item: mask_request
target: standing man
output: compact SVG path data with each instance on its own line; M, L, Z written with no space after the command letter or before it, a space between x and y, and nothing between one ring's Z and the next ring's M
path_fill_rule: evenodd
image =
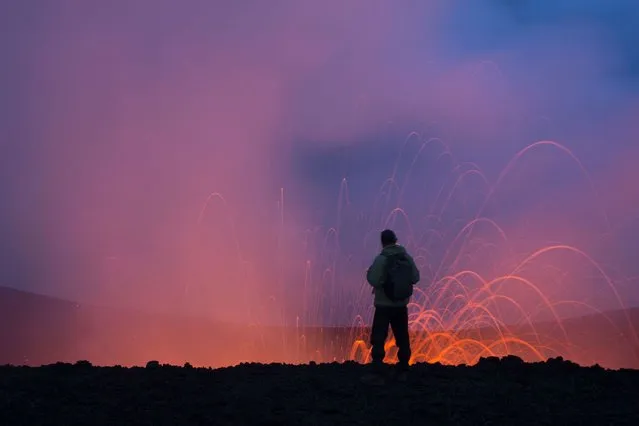
M372 264L367 271L367 281L373 288L375 310L371 333L372 361L375 366L382 366L385 355L384 345L388 335L388 329L390 324L398 349L398 366L404 377L409 365L411 354L408 326L408 313L407 306L413 293L413 286L420 281L420 273L413 259L408 253L404 247L398 244L396 235L390 228L381 232L381 241L382 249L380 254L376 256Z

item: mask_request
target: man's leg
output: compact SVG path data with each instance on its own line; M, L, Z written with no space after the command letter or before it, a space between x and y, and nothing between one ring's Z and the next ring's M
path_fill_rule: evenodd
M384 307L375 307L375 311L373 321L371 332L371 342L372 348L371 353L373 364L382 365L385 355L384 345L388 335L388 329L390 320L389 315L388 308Z
M408 326L408 311L406 307L402 308L394 308L393 314L390 317L390 324L398 349L398 355L399 367L407 370L411 356L410 340Z

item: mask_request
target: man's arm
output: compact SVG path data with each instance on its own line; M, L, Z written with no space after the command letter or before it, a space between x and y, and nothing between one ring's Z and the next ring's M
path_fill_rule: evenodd
M412 256L408 255L407 256L411 264L412 270L412 284L415 285L419 282L421 278L420 276L420 272Z
M370 285L375 288L381 287L384 276L385 263L386 259L383 255L377 255L372 264L367 271L367 280Z

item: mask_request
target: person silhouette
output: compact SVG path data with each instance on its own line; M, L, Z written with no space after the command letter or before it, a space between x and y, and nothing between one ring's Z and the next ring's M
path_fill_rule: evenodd
M395 232L389 229L384 229L380 236L382 250L374 259L366 274L367 281L373 289L375 309L370 338L372 363L375 369L373 373L380 373L385 357L385 343L388 336L389 325L392 330L398 349L398 361L397 366L402 379L406 377L411 356L408 316L408 305L412 292L412 287L420 281L420 272L412 257L403 246L399 245ZM389 284L393 284L393 289L389 291Z

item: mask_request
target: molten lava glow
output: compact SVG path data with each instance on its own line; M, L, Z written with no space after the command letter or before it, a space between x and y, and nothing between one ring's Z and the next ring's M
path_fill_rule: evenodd
M286 299L291 303L279 306L280 325L295 326L298 330L295 355L285 358L290 362L343 360L370 361L369 330L372 313L370 288L364 281L364 271L353 267L349 261L361 251L371 258L378 249L375 245L378 231L386 226L398 229L402 239L415 257L422 272L422 279L409 306L409 319L412 332L412 362L438 362L446 364L475 364L481 357L513 354L530 361L562 356L584 364L605 362L600 351L597 355L588 346L586 324L574 326L575 317L598 313L600 321L607 316L602 312L626 307L614 281L592 257L574 245L554 243L523 252L496 220L484 215L500 191L500 183L515 180L514 171L528 158L542 151L566 159L562 167L572 167L581 177L592 197L596 198L591 181L579 160L564 146L548 140L534 143L514 156L493 185L475 165L451 164L449 181L434 191L437 195L421 210L410 216L399 203L411 195L406 189L410 178L419 167L433 167L419 162L427 148L438 147L428 161L440 162L451 154L439 140L424 140L414 133L405 140L404 149L412 143L420 145L417 155L408 162L404 182L399 181L400 168L396 165L392 175L384 184L375 204L370 212L352 212L356 222L349 222L350 201L348 184L344 179L339 191L338 224L325 231L314 258L307 258L298 273L287 278L305 283L298 299L292 299L290 294L272 293L269 300L273 302ZM302 328L319 324L338 324L346 320L345 311L351 320L349 343L341 343L328 335L313 343L309 342ZM624 336L628 350L637 346L637 333L626 311L621 322L609 319L598 325L612 335ZM466 197L468 217L448 217L447 207L468 195L468 191L482 195L473 201ZM308 253L310 229L291 241L304 241L303 247L292 245L289 250ZM364 240L364 245L350 247L340 238L343 232L355 233L354 240ZM396 348L390 331L387 343L387 361L396 362ZM207 208L213 199L224 200L222 194L211 194L200 214L200 223L207 215L215 214ZM524 229L524 246L538 244L534 235ZM605 217L595 207L593 216L606 223ZM596 283L596 291L589 293L586 286L589 281ZM378 215L379 221L371 219L363 227L361 217L371 218ZM280 208L280 225L284 227L284 209ZM284 206L284 189L278 205ZM512 203L513 199L508 195L502 202ZM232 243L241 252L239 240ZM261 322L253 313L252 322ZM417 214L422 220L411 221ZM401 163L402 151L396 163Z
M571 301L551 302L535 284L516 274L505 275L488 282L472 271L461 271L452 276L444 277L436 282L426 291L419 289L409 308L413 311L409 319L414 335L412 340L413 352L412 362L438 362L446 364L475 364L481 357L515 355L531 361L541 361L553 356L566 356L574 360L579 352L573 346L555 307L567 303L582 304ZM525 311L516 299L499 293L495 288L504 284L527 287L539 299L540 305L550 313L560 338L556 339L537 330L530 314ZM349 355L350 359L366 362L370 361L370 350L362 337L356 339ZM500 303L511 304L520 314L513 326L504 321L499 313ZM549 246L532 254L531 259L554 250L570 250L583 254L573 247L565 246ZM466 277L480 285L473 289L463 283ZM386 350L391 352L395 341L391 339L386 343ZM387 361L396 362L396 353L387 357ZM585 306L595 312L599 312L595 307ZM527 326L528 332L520 331ZM636 342L636 334L632 338Z

